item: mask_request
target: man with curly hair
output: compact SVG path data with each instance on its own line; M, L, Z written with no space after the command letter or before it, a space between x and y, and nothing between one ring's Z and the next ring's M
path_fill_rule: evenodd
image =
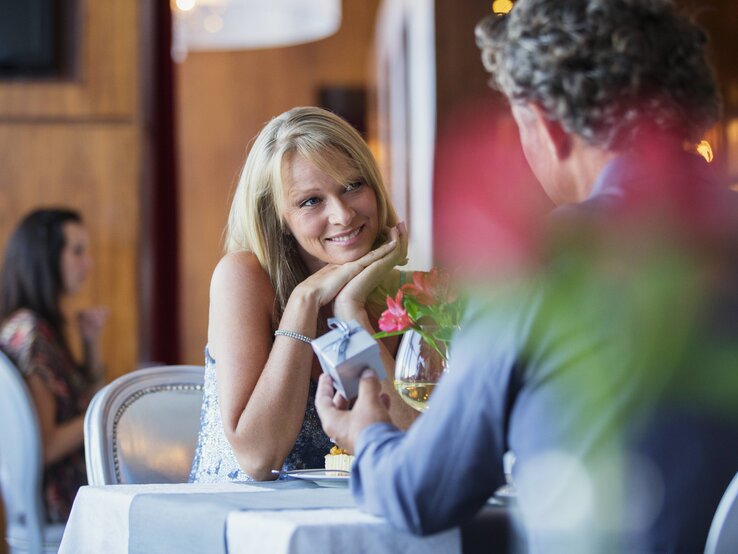
M609 161L625 153L680 148L683 141L696 142L719 119L720 103L713 74L705 59L706 35L692 20L676 10L670 0L612 0L564 1L555 6L549 0L519 1L508 17L489 17L477 26L477 40L485 66L491 74L491 84L508 98L520 131L524 151L533 171L547 193L557 205L583 201L589 197L597 177Z
M516 453L515 484L528 549L538 552L703 552L714 510L738 467L738 433L738 289L738 201L701 158L687 151L717 121L720 105L714 78L705 58L706 37L702 30L670 0L518 0L507 16L491 16L477 25L477 41L494 86L508 98L527 160L545 191L558 207L551 215L545 262L531 280L500 289L468 316L463 331L451 347L450 371L435 392L427 412L404 434L395 428L388 417L376 378L366 371L357 402L349 412L333 402L330 380L322 377L315 403L327 434L356 454L350 486L360 506L411 532L428 534L460 524L479 510L504 480L501 459L507 449Z

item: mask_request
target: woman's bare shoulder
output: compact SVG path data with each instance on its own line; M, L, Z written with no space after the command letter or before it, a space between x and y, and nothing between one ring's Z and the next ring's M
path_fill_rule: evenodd
M239 251L226 254L217 264L212 276L211 285L220 284L235 286L242 286L246 284L250 287L264 287L273 288L269 279L267 271L262 267L257 258L253 253L246 251Z
M215 359L223 358L223 350L239 348L239 336L244 333L253 336L271 336L269 331L273 324L275 294L267 273L260 265L255 255L249 252L234 252L226 255L220 260L215 269L211 280L208 332L209 349Z
M263 268L254 254L246 251L227 253L218 263L213 273L210 290L211 299L216 298L241 298L256 301L270 307L273 303L275 293L267 271Z

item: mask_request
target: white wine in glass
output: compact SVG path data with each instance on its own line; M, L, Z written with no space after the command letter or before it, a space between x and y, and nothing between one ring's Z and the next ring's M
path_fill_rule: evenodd
M410 406L419 411L427 410L430 397L446 368L445 360L434 348L424 342L420 334L411 330L404 334L397 353L394 379L395 389L403 400Z
M411 382L395 380L394 384L396 390L403 400L415 409L419 411L424 411L427 409L430 396L437 384L433 382Z

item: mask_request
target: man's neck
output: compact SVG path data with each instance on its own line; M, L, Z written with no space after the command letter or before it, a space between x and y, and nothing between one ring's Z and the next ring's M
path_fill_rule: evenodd
M576 137L570 156L566 162L571 184L569 188L570 196L567 200L578 203L586 200L590 195L597 178L608 163L619 155L618 153L588 145L582 140Z

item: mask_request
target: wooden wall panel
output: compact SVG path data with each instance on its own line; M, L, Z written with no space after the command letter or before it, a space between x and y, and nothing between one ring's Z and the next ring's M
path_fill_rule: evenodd
M128 119L137 111L137 89L135 76L138 70L138 59L136 50L138 42L139 13L137 0L79 0L78 27L81 31L79 39L78 73L70 80L58 81L38 80L0 81L0 118L42 118L65 119L99 117Z
M362 1L348 0L343 3L343 25L337 34L322 41L286 48L231 52L190 53L187 59L177 66L177 93L180 193L180 282L182 345L182 362L202 364L207 332L209 282L212 271L222 253L222 234L226 221L233 186L244 160L248 144L268 119L292 107L317 103L317 92L320 85L361 86L367 83L368 63L378 0Z
M443 118L449 116L464 103L492 96L488 83L488 76L482 65L480 52L475 42L474 29L476 25L482 18L490 13L492 3L486 0L468 0L460 4L452 0L436 0L436 41L437 75L438 87L436 92L439 118L441 125L445 122Z

